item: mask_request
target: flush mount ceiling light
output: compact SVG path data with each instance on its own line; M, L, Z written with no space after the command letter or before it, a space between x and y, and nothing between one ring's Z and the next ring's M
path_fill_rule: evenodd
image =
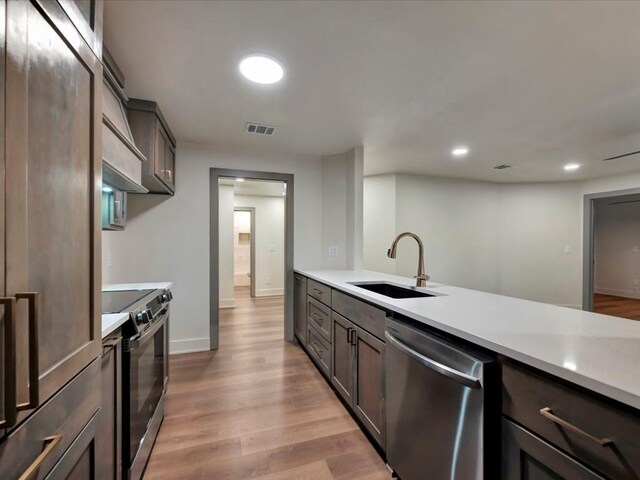
M239 69L243 76L249 80L256 83L266 85L277 83L283 78L284 72L282 66L274 58L263 55L250 55L242 59L239 65Z
M575 171L579 169L580 168L580 164L575 163L571 163L564 166L564 170L567 171Z
M103 185L102 190L102 192L109 193L113 192L113 188L107 185Z
M243 178L236 178L236 181L239 182L243 182L246 180Z
M465 156L469 153L469 149L467 147L463 146L458 146L460 147L455 147L451 152L451 154L455 157L460 158Z

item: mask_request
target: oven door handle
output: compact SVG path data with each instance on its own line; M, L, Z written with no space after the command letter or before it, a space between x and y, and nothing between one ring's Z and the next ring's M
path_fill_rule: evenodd
M152 327L141 334L138 334L132 337L128 341L128 351L139 347L145 343L152 338L153 338L156 332L165 326L166 314L165 315L161 315L161 319L156 321Z

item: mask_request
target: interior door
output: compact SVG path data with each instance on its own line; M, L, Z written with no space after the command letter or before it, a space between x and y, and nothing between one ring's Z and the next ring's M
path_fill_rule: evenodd
M16 359L18 399L23 417L57 391L100 354L100 257L94 252L100 252L101 114L102 71L100 63L57 2L8 2L7 17L6 108L8 121L6 125L6 294L18 299Z

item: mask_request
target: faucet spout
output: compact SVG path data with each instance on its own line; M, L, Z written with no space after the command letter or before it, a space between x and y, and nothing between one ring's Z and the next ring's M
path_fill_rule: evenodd
M419 252L417 275L413 278L416 278L416 287L422 287L426 286L426 282L430 277L425 273L424 260L424 246L422 241L419 236L411 232L403 232L395 237L390 248L387 252L387 256L390 258L395 259L397 254L397 245L400 239L407 237L414 238L418 244Z

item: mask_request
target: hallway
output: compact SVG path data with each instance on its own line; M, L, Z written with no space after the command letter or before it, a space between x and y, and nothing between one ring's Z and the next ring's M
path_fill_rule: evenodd
M354 480L390 479L389 474L382 460L300 347L283 341L283 296L251 299L247 287L236 290L236 309L222 310L219 351L171 356L170 380L164 420L145 475L147 480L205 479L210 480L273 479Z

